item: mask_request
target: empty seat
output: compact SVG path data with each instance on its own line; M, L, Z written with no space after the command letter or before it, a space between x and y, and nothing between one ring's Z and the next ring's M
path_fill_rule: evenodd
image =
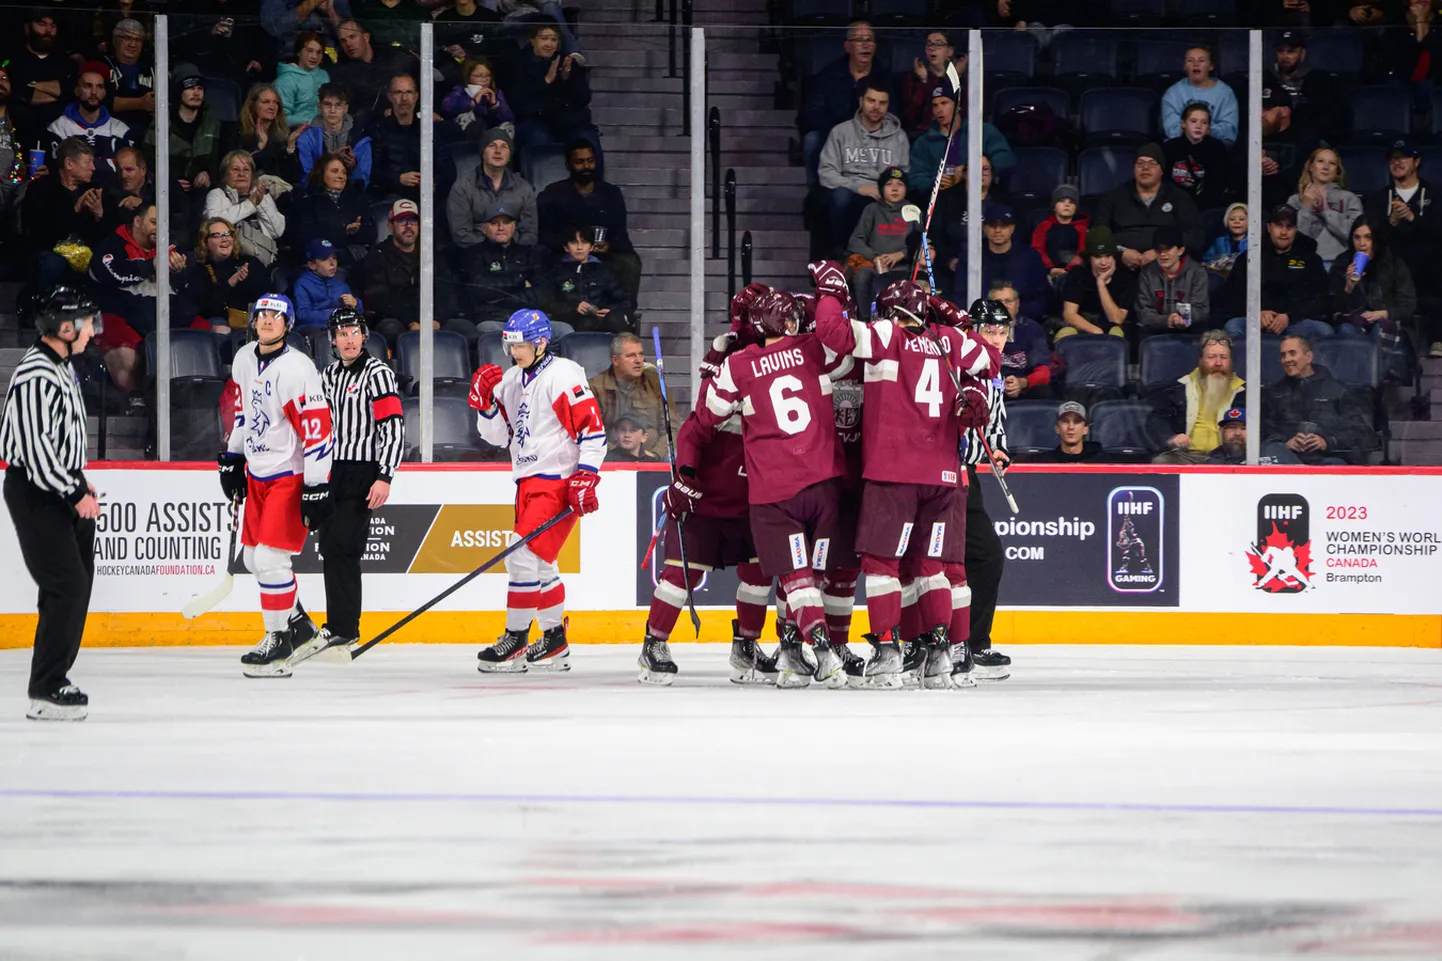
M558 339L554 345L556 353L581 365L588 379L607 369L611 364L610 334L598 332L577 332Z
M209 331L190 328L170 329L170 370L171 456L178 460L211 459L219 453L222 439L219 405L227 378L222 374L217 337ZM144 343L147 366L153 379L157 370L157 334L153 332L146 336Z
M1055 427L1058 404L1052 402L1035 400L1019 400L1006 405L1006 420L1007 446L1013 456L1023 458L1053 449L1058 445Z
M435 461L476 461L486 459L486 451L489 447L480 439L476 424L476 416L463 397L434 397L433 401L431 423L433 456ZM408 461L418 461L420 457L421 422L419 398L403 398L402 405L407 447L404 459Z
M478 331L482 333L489 331L503 332L506 323L500 321L488 320L479 322L475 325Z
M842 46L845 37L833 31L821 31L800 37L795 41L794 52L797 63L797 68L803 81L813 77L826 66L844 54Z
M1357 143L1388 143L1400 137L1410 135L1412 127L1412 103L1404 90L1396 86L1367 86L1354 88L1347 95L1351 121L1352 140Z
M525 147L521 157L521 172L526 181L536 187L537 191L554 182L567 179L569 175L565 165L564 146L555 144L540 144Z
M1079 190L1084 197L1100 195L1131 180L1135 158L1135 149L1127 146L1106 146L1092 148L1082 151L1078 157L1077 166Z
M223 379L217 339L211 331L192 328L171 328L170 332L170 375L172 380L187 378L198 378ZM158 373L157 352L157 333L153 332L145 336L145 353L148 371L153 378Z
M1314 363L1326 367L1337 380L1350 387L1376 387L1380 382L1379 346L1369 339L1348 337L1335 337L1316 341L1313 345Z
M1060 339L1056 345L1056 352L1066 363L1064 375L1067 389L1096 388L1110 389L1119 392L1126 385L1127 343L1123 338L1102 334L1092 335L1080 334Z
M1249 44L1249 32L1244 30L1222 30L1217 36L1214 53L1214 74L1247 74L1249 70L1250 49ZM1263 65L1266 70L1272 51L1268 44L1263 42ZM1311 58L1309 53L1309 61L1316 63ZM1239 106L1244 102L1239 99Z
M1352 28L1339 28L1312 32L1308 39L1308 62L1322 68L1323 64L1328 72L1346 77L1354 77L1362 72L1364 57L1364 37L1363 32Z
M460 384L468 389L472 370L467 342L461 335L450 331L434 331L433 381L439 390L444 384L446 390L454 390ZM418 390L421 364L420 331L406 331L397 340L397 366L402 389L414 394Z
M376 358L384 363L388 363L390 358L390 350L383 336L373 331L368 334L365 344L366 351Z
M1345 171L1345 188L1357 193L1363 194L1382 189L1390 184L1390 174L1388 168L1388 148L1381 146L1354 146L1335 148Z
M1004 83L1025 84L1034 78L1039 45L1037 38L1031 33L1014 31L988 30L983 33L983 64L986 75Z
M1049 200L1052 191L1067 180L1068 157L1063 149L1049 147L1025 147L1016 149L1018 164L1006 177L1006 187L1008 196L1021 201Z
M1170 334L1153 336L1142 341L1139 349L1140 361L1140 383L1143 390L1166 387L1195 368L1198 362L1199 336Z
M1118 43L1113 37L1091 31L1073 30L1055 35L1050 49L1053 63L1053 75L1072 89L1086 89L1091 87L1112 85L1118 76Z
M552 332L552 339L556 340L571 334L575 332L573 325L566 322L551 320L550 324Z
M791 0L787 5L791 23L842 24L852 17L852 0Z
M1442 145L1419 146L1418 150L1423 170L1435 170L1442 169Z
M1104 452L1114 459L1146 460L1159 449L1160 444L1148 427L1151 405L1145 401L1133 400L1108 400L1096 404L1090 411L1090 438L1101 444Z
M1136 43L1135 75L1138 81L1154 88L1168 85L1182 77L1186 50L1191 46L1188 40L1182 39L1155 38L1149 35Z
M1230 26L1238 22L1237 7L1237 0L1187 0L1182 6L1182 14L1186 23L1193 26L1209 27L1214 26ZM1244 31L1232 30L1226 32L1245 35Z
M233 81L210 76L204 77L205 89L204 102L213 118L221 123L234 123L239 120L242 97L240 89Z
M1167 0L1109 0L1110 22L1119 26L1136 27L1160 26L1167 17Z
M1284 376L1280 360L1281 337L1266 334L1261 341L1261 385L1266 386L1276 383ZM1245 380L1247 374L1247 354L1245 338L1241 338L1234 341L1232 353L1234 372Z
M488 330L481 333L477 341L477 358L478 366L491 364L505 368L510 366L512 362L511 358L502 339L502 333L497 330Z
M1151 138L1156 126L1158 114L1158 96L1152 91L1144 88L1119 87L1092 89L1083 94L1080 104L1081 128L1088 146L1098 146L1110 143L1139 145Z
M1069 95L1062 89L1046 87L1017 86L995 91L992 103L992 117L1001 117L1009 110L1021 106L1035 106L1046 105L1057 119L1064 122L1070 113Z
M389 216L392 205L392 201L379 201L371 204L370 208L371 218L376 232L377 242L383 242L390 238L390 223Z

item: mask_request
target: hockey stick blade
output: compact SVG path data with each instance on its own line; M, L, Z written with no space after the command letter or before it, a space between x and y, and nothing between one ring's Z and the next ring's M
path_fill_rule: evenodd
M529 543L573 513L573 508L567 507L556 515L491 558L479 567L366 643L349 651L350 659L354 660L448 597L522 547Z
M237 536L240 525L240 504L232 504L232 530L230 534L226 572L223 578L211 590L187 603L181 610L182 617L187 620L192 620L208 612L221 603L232 592L235 574L240 572L236 549Z
M667 436L669 457L672 480L676 481L679 475L676 462L675 437L672 428L669 405L669 401L659 328L653 327L652 331L659 385L662 396L662 407L664 424ZM678 533L677 544L690 619L697 639L700 632L700 619L695 607L694 594L691 584L690 569L686 552L684 518L677 518Z

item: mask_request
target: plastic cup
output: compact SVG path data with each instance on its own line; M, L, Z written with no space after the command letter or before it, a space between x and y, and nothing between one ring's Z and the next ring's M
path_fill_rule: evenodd
M1178 302L1176 305L1176 311L1183 321L1185 325L1189 327L1192 322L1192 311L1191 304L1187 302Z
M34 177L38 169L46 164L47 154L44 149L34 149L29 152L29 176Z
M601 226L593 227L594 233L594 238L593 242L596 244L604 243L607 235L607 228Z
M1368 254L1364 252L1358 252L1354 254L1353 265L1353 269L1354 275L1360 277L1364 272L1369 262L1370 258Z

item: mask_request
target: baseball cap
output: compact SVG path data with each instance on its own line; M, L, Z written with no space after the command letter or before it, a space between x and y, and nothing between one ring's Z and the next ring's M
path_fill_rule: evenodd
M504 204L500 203L494 203L486 209L481 218L481 222L489 222L504 217L514 220L518 219L514 214L510 212Z
M901 167L891 166L886 168L878 175L877 182L877 187L884 187L889 180L897 180L905 183L906 179L906 173Z
M317 238L311 240L306 246L307 260L321 260L336 256L336 247L329 241L323 238Z
M1305 33L1299 30L1293 29L1288 29L1279 34L1274 43L1274 47L1301 47L1305 48L1307 44L1307 39Z
M624 413L617 417L615 422L618 425L624 422L630 422L638 429L645 431L651 431L653 428L649 418L639 411L632 410Z
M419 209L417 204L413 201L406 199L399 199L393 203L389 215L389 220L394 221L406 217L410 217L419 218Z
M1136 155L1136 159L1148 158L1160 165L1164 165L1165 161L1162 149L1158 144L1153 142L1144 144L1138 148Z
M984 202L982 210L983 224L996 223L1015 223L1014 214L1010 207L1002 203L988 200Z
M1184 243L1181 229L1173 225L1160 225L1154 229L1151 247L1155 250L1183 247Z
M1411 158L1420 158L1421 154L1419 148L1410 140L1406 138L1401 138L1394 141L1388 148L1389 154L1389 159L1392 155L1399 154Z
M1103 256L1115 256L1119 254L1122 248L1115 242L1113 233L1109 227L1103 225L1089 228L1086 239L1085 252L1088 256L1094 257Z
M1051 203L1054 204L1064 199L1069 199L1079 204L1080 200L1080 196L1078 188L1069 184L1061 184L1054 189L1051 196Z
M1287 204L1280 204L1270 209L1268 213L1268 221L1276 223L1289 223L1295 226L1297 223L1297 210Z
M1292 108L1293 104L1292 95L1282 84L1277 76L1269 73L1265 75L1261 95L1263 110L1280 107Z
M122 35L137 36L144 40L146 33L145 27L139 20L131 18L125 18L116 23L111 35L117 37Z
M107 84L109 83L110 73L110 69L108 65L102 62L94 60L90 60L81 64L77 71L76 77L88 73L96 74L104 78Z
M1244 408L1233 407L1224 411L1219 420L1219 425L1236 424L1246 425L1246 412Z
M1086 408L1083 404L1075 401L1068 401L1063 403L1058 407L1057 414L1058 421L1066 414L1074 414L1081 418L1084 422L1088 420Z

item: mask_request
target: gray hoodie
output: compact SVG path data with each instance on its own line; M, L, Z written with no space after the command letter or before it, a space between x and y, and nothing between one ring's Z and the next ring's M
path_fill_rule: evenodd
M1333 183L1326 187L1326 205L1320 215L1314 211L1310 203L1304 203L1298 194L1293 194L1286 203L1298 211L1297 220L1298 232L1316 241L1318 257L1329 263L1350 249L1352 223L1364 212L1360 196Z
M879 174L888 167L895 166L905 171L909 165L910 142L897 117L889 112L884 116L880 127L875 133L862 127L859 109L853 119L833 127L820 155L818 172L820 184L828 189L843 188L856 192L864 184L875 186Z
M447 216L452 237L457 246L464 248L475 246L486 238L479 225L491 205L501 204L517 221L515 243L525 246L533 246L539 242L536 194L531 185L510 169L504 170L499 191L486 174L483 165L478 163L469 174L460 171L447 199Z
M1206 329L1210 316L1209 290L1206 271L1188 257L1184 257L1178 276L1168 279L1157 261L1145 265L1139 272L1137 284L1136 320L1141 326L1157 330L1167 330L1170 313L1176 312L1178 302L1191 304L1191 326L1195 329Z

